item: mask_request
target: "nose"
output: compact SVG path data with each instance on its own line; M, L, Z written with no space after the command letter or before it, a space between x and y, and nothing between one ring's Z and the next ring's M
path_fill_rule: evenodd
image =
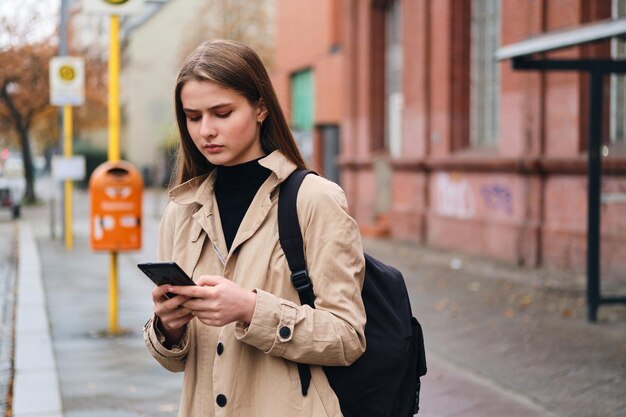
M209 117L204 116L202 119L200 129L200 135L203 137L215 137L217 132L215 126L212 122Z

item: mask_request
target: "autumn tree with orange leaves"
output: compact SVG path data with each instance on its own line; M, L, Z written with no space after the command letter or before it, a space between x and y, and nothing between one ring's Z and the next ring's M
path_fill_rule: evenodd
M42 41L37 43L6 47L0 51L0 111L0 125L10 132L9 136L16 139L22 154L26 186L24 196L24 202L36 202L34 167L31 146L31 131L35 125L40 124L47 126L54 130L47 132L46 136L50 138L58 137L54 120L57 114L49 103L49 83L48 64L56 49L50 41Z
M33 155L33 136L50 143L59 137L56 109L49 104L49 61L55 54L57 49L54 28L57 16L47 7L29 7L29 1L23 1L22 7L10 7L11 3L4 3L4 11L0 18L0 136L21 150L26 185L24 195L24 202L29 203L36 201Z
M59 142L58 107L50 105L49 82L49 60L58 54L57 34L53 33L35 40L30 35L36 27L46 20L55 20L56 16L42 16L32 9L31 13L28 17L14 18L0 17L0 32L5 36L0 48L0 136L8 137L9 143L17 144L21 151L24 169L25 183L24 202L29 203L36 201L34 167L32 151L35 139L39 150ZM85 60L86 73L85 104L77 108L75 120L77 133L82 129L98 129L106 126L106 81L107 67L106 58L97 48L74 51L72 55L83 56Z

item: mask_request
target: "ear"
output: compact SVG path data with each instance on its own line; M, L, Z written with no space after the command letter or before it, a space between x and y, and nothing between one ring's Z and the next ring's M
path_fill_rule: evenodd
M265 102L262 98L260 98L257 107L257 121L258 123L262 123L265 119L267 116L269 111Z

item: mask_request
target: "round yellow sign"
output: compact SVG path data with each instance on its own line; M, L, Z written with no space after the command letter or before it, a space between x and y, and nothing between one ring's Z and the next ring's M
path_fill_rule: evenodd
M72 66L68 65L62 65L59 69L59 75L62 80L66 82L70 82L74 79L76 75L76 71L75 70Z
M120 5L125 3L129 1L130 0L102 0L106 3L113 5Z

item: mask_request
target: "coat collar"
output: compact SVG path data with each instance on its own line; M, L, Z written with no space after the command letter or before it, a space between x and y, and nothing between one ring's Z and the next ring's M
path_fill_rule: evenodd
M260 187L240 225L232 244L230 252L227 251L214 191L214 186L216 175L215 171L207 175L196 177L170 190L169 195L171 200L176 204L188 206L191 211L195 223L206 232L220 258L226 264L235 250L255 233L267 216L272 206L271 194L276 188L281 183L298 167L290 161L279 151L274 151L269 155L259 160L259 164L272 171L269 177ZM191 235L192 242L198 239L197 234Z
M204 206L209 200L209 196L213 193L216 172L212 172L201 176L195 177L169 190L169 194L170 200L179 205L187 205L195 203ZM297 167L279 151L275 150L270 154L259 160L259 164L273 172L269 176L273 181L273 188L285 180Z
M275 175L277 180L276 183L279 184L282 182L298 167L286 157L280 151L276 150L264 158L259 160L259 164L272 171Z

